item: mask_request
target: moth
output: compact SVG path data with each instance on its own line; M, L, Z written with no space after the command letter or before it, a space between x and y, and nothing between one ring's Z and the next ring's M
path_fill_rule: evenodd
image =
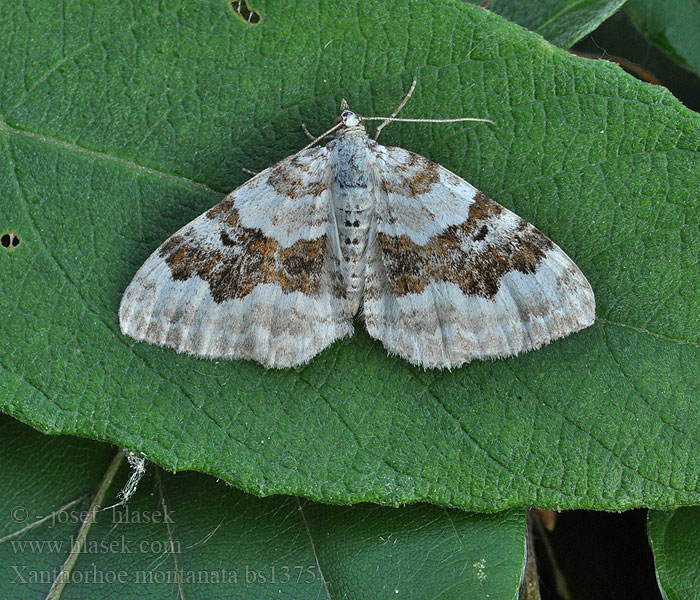
M442 166L408 150L380 145L375 139L383 126L394 118L412 92L413 87L398 109L378 127L373 140L367 134L363 118L342 102L333 140L323 146L309 146L252 177L218 204L169 237L142 265L123 295L118 315L123 334L201 357L254 360L267 367L285 368L306 363L336 340L353 334L353 316L361 314L369 335L412 364L430 368L455 368L474 359L509 356L533 349L591 325L595 318L595 299L590 285L577 265L543 233Z

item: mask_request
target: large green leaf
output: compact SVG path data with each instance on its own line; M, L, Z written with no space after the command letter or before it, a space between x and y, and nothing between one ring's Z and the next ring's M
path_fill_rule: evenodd
M668 52L683 64L692 70L695 74L700 75L700 15L700 0L632 0L624 7L639 29L652 41Z
M4 62L0 90L0 188L3 198L2 230L14 230L22 243L11 251L0 248L0 408L41 430L111 441L145 455L171 470L201 469L255 494L287 493L335 503L370 501L393 504L423 500L490 512L514 506L624 508L643 504L661 508L700 501L700 416L695 408L700 377L700 310L698 202L700 120L662 89L637 82L612 64L577 59L483 9L452 2L394 1L311 5L277 1L252 5L262 18L259 26L246 25L224 2L94 3L56 7L37 0L18 10L0 6ZM476 362L452 372L423 371L387 354L358 321L356 336L333 345L302 369L269 372L254 363L200 360L126 338L118 332L117 312L120 296L141 263L168 236L244 180L241 167L259 170L306 144L300 122L319 132L331 123L343 96L361 113L386 114L398 104L415 73L420 83L405 116L475 116L492 118L497 125L396 125L385 130L383 140L430 156L538 226L570 254L589 277L599 302L596 326L535 352L506 360Z
M624 4L627 0L541 0L537 2L523 2L523 0L491 0L487 5L488 9L526 28L536 32L553 44L563 48L568 48L586 35L594 30ZM481 4L483 0L468 0L473 3Z
M151 466L127 505L118 505L117 492L127 479L123 463L110 446L68 437L58 438L40 435L6 416L0 416L0 461L4 468L0 491L0 590L4 599L44 598L56 579L65 583L61 598L104 598L108 588L112 598L344 598L352 599L383 598L516 598L525 544L525 511L511 510L492 516L420 504L399 509L374 506L333 507L291 497L259 499L195 473L171 475ZM70 545L77 539L85 540L76 561L69 560ZM88 510L100 497L102 509L91 519Z
M649 537L653 549L658 580L666 600L691 600L700 598L700 565L698 561L700 554L700 507L686 507L671 511L649 511L648 523Z

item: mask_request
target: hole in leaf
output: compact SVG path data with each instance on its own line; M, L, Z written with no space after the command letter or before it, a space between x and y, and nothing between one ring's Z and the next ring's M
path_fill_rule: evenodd
M260 21L260 14L250 8L245 0L234 0L230 2L231 9L246 23L250 25L257 25Z
M0 244L3 248L8 249L13 249L17 247L20 243L20 238L13 232L5 232L0 238Z

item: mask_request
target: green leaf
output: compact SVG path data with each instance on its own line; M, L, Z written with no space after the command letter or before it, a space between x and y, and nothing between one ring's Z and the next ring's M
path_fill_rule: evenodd
M625 9L641 32L653 42L665 50L697 75L700 75L700 46L697 42L700 38L700 0L631 0L626 4Z
M648 521L649 537L654 554L657 578L666 600L690 600L700 598L700 565L697 560L700 555L700 507L685 507L670 511L649 511Z
M116 496L128 476L121 455L108 446L66 436L60 439L43 436L7 417L0 417L0 460L2 464L0 539L0 587L16 599L45 597L56 578L66 582L62 598L100 598L108 585L113 598L163 598L168 597L305 598L516 598L525 542L525 511L508 511L493 516L418 504L399 509L369 505L330 507L291 497L259 499L195 473L170 474L150 465L134 496L123 506ZM66 565L73 540L84 538L82 550L73 565ZM103 495L102 508L93 519L85 517L97 497Z
M520 0L492 0L487 4L487 9L505 18L541 35L551 43L562 48L569 48L579 40L594 30L624 4L626 0L547 0L536 2L524 2ZM481 4L483 0L468 0L475 4Z
M35 1L0 15L6 45L0 96L0 179L5 201L0 230L13 230L22 241L14 250L0 249L0 408L40 430L109 441L143 454L169 470L201 470L258 495L291 494L331 503L425 501L486 512L518 506L621 509L642 505L663 508L700 501L700 415L695 408L700 377L700 234L698 222L700 119L662 89L635 81L615 65L575 58L486 10L451 2L344 3L319 9L277 0L258 5L260 25L247 25L223 2L167 3L126 6L94 2L92 12ZM383 131L383 143L409 148L442 163L544 231L579 264L593 285L598 302L597 325L537 351L505 360L477 362L451 372L423 371L387 354L358 321L355 337L336 343L303 368L270 372L251 362L201 360L121 336L116 315L121 294L140 265L163 240L244 180L241 167L259 170L307 144L299 123L321 132L333 121L343 96L362 114L387 114L398 104L416 73L420 85L405 110L406 117L491 117L497 124L398 124Z

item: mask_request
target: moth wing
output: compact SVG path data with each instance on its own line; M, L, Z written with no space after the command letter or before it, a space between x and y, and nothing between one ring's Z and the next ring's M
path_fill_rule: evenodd
M121 331L129 336L203 357L255 360L268 367L289 367L306 362L334 341L352 333L352 317L337 277L339 266L337 231L331 221L330 179L331 175L326 148L314 148L288 158L262 172L231 193L221 202L172 235L145 261L124 293L119 312Z
M487 197L455 174L423 157L402 149L376 146L376 225L366 271L364 313L367 331L388 349L412 363L426 367L453 368L475 359L513 355L535 348L591 325L595 318L595 301L591 286L575 263L555 244L533 226Z

